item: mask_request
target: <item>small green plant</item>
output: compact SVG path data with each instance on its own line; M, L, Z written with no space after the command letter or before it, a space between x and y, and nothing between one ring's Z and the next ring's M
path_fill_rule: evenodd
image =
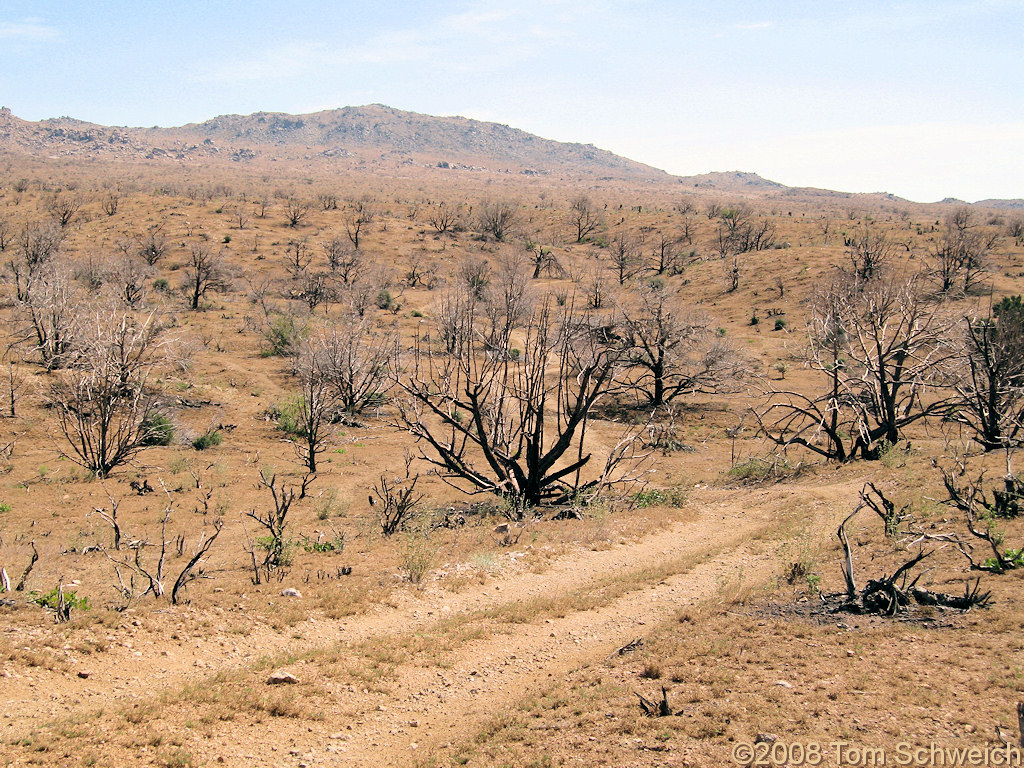
M995 557L987 558L982 565L986 569L996 571L1003 569L1014 569L1024 567L1024 547L1017 549L1009 549L1005 550L1002 557L1003 561L1002 566Z
M776 331L780 331L784 330L787 326L786 320L782 318L778 318L775 320L774 329Z
M0 503L0 513L5 513L10 512L12 508L10 504L6 503Z
M75 591L63 591L63 601L59 587L42 594L34 591L30 593L30 602L45 608L57 611L63 610L68 616L72 610L88 611L90 607L87 597L78 597Z
M143 422L144 437L143 444L147 446L163 446L170 445L174 437L174 428L173 424L168 417L163 414L157 412L149 415Z
M305 426L301 423L302 399L300 394L270 408L270 415L277 423L278 429L290 436L305 437Z
M228 235L224 235L222 242L225 244L227 244L231 242L231 235L227 234Z
M752 314L749 321L749 326L758 326L761 321L755 310Z
M668 506L678 508L685 505L687 498L687 491L680 486L667 489L646 489L635 493L633 498L635 506L639 508L645 508L655 506Z
M314 553L322 553L341 552L344 547L344 533L338 533L331 539L319 539L315 541L307 536L303 535L301 545L305 552Z
M410 316L414 318L421 318L425 315L419 310L413 310L410 312Z
M218 429L214 428L197 437L192 441L192 445L195 450L199 451L218 446L222 443L223 439L221 432Z
M262 334L266 346L261 353L264 357L283 356L290 354L296 347L300 341L308 335L308 327L291 314L277 314L270 318Z
M508 353L509 359L513 361L517 361L521 359L522 352L519 348L509 348Z
M154 289L162 293L166 293L170 291L170 285L168 280L164 278L158 278L154 280L153 285Z
M392 308L393 304L393 298L390 292L383 288L376 296L375 303L378 308L382 310L387 310Z
M400 572L404 578L414 585L421 583L424 577L432 568L434 560L434 547L426 537L412 534L407 540L401 556Z

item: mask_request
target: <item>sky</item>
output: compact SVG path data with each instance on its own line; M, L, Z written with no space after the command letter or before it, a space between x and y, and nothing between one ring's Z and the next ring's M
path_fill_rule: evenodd
M680 175L740 169L786 184L858 192L889 192L914 201L1024 197L1024 0L790 0L717 2L680 0L459 0L404 2L273 0L137 0L133 1L0 0L0 103L28 121L65 115L105 125L172 126L207 120L221 114L273 111L298 114L371 102L434 115L457 115L503 123L550 139L588 143Z

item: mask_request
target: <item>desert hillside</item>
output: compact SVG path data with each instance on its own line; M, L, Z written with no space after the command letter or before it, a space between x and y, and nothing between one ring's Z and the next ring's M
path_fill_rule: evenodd
M1019 742L1016 702L1024 688L1021 483L1014 464L1024 415L1024 217L1008 202L918 204L888 196L789 188L741 171L677 178L586 145L553 143L502 125L422 116L376 105L299 116L265 113L167 129L106 128L64 118L33 123L0 114L0 350L0 678L5 701L0 748L3 765L633 766L840 763L849 750L998 749Z

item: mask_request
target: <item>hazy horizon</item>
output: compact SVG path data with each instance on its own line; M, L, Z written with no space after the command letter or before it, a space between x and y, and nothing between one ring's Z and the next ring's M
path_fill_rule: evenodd
M1024 69L1023 0L954 0L820 4L802 0L781 4L748 0L724 6L651 0L604 2L528 0L513 7L496 1L394 3L380 9L345 1L327 6L300 0L285 7L267 0L210 5L194 2L125 8L107 0L68 5L52 0L9 0L0 11L0 97L19 118L37 120L65 115L103 125L178 126L232 113L279 112L298 114L371 102L429 115L457 115L509 125L546 138L593 145L680 176L742 169L785 184L858 192L886 192L920 202L1024 197L1024 160L1015 149L1024 139L1024 107L1017 96Z

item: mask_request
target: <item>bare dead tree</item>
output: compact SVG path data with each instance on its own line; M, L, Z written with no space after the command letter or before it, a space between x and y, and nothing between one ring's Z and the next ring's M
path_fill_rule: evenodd
M144 235L136 239L137 247L137 253L149 266L153 267L161 260L168 250L167 242L163 232L163 224L158 224L150 227Z
M407 453L405 457L405 467L404 476L389 477L386 473L382 474L373 492L380 501L380 522L382 535L388 537L401 530L408 524L410 517L423 498L423 494L416 493L416 484L420 476L411 472L412 455Z
M278 483L276 476L261 471L257 484L258 488L266 489L271 495L273 509L262 513L252 510L245 514L265 530L266 535L249 544L249 553L252 557L254 573L253 581L257 585L261 583L261 576L269 581L272 571L288 564L287 543L285 536L288 512L295 499L295 490ZM255 549L261 549L263 553L259 559Z
M941 293L946 294L956 290L966 293L977 284L986 267L988 257L999 241L999 233L994 230L987 231L976 223L970 208L960 207L946 217L943 235L929 255L930 266Z
M491 355L478 343L479 302L467 302L457 310L465 314L458 325L467 331L456 336L453 353L435 351L426 338L418 336L405 374L397 380L406 397L399 402L400 423L431 449L423 454L444 478L465 482L478 491L495 493L527 505L566 500L593 485L580 480L580 472L592 457L586 449L587 420L597 401L611 389L622 351L598 342L569 306L556 313L548 300L538 306L524 324L522 357L514 361L507 355Z
M955 360L955 387L959 397L948 417L972 429L975 440L987 451L1016 446L1024 423L1024 307L1019 296L1006 298L994 307L990 316L982 318L966 318L963 323L964 337Z
M338 209L338 197L334 192L328 191L324 191L317 194L317 200L323 211L325 212Z
M462 213L462 204L453 204L443 201L434 206L432 206L427 216L427 223L439 234L447 234L456 230L460 225Z
M285 265L289 272L294 276L303 272L308 268L313 258L313 253L306 238L297 238L289 241L286 246Z
M361 239L367 232L375 217L375 211L368 201L356 201L346 212L344 219L345 231L354 249L358 251Z
M147 294L147 282L153 273L147 265L135 256L131 254L123 254L108 263L103 279L104 284L110 288L119 302L131 309L138 309L143 303Z
M970 546L960 543L959 549L968 560L972 569L1001 573L1024 566L1024 545L1015 549L1005 546L1005 532L999 529L999 522L1018 517L1024 507L1024 483L1013 472L1013 449L1006 449L1006 471L1001 481L996 481L990 489L983 472L973 479L967 477L967 461L961 456L951 469L941 468L944 483L948 496L945 503L961 512L964 516L968 530L974 538L984 542L993 556L978 563Z
M47 370L54 370L67 364L75 353L77 330L82 320L78 295L74 287L67 266L57 263L49 263L44 266L35 268L22 289L22 298L19 305L23 315L27 318L28 326L25 337L31 339L43 365Z
M199 309L200 303L209 292L226 292L230 287L230 275L222 253L216 253L204 244L193 244L185 271L185 289L189 308L195 310Z
M611 264L615 273L619 285L623 285L626 281L640 273L643 268L642 260L639 255L636 239L626 232L619 232L613 239L610 255Z
M84 340L74 365L52 381L47 401L55 411L59 428L70 446L61 454L100 477L106 477L114 468L131 460L146 444L153 432L149 417L153 412L154 400L149 388L150 375L156 366L159 346L155 341L157 331L151 315L139 322L126 314L118 316L101 313L92 318L89 336Z
M51 224L26 225L18 235L15 252L8 262L8 267L14 279L16 298L20 303L26 301L29 284L38 272L52 263L55 257L59 252L64 239L64 233L58 226Z
M79 195L68 192L55 192L46 200L46 208L60 228L64 229L71 223L82 207L83 199Z
M174 503L165 487L167 500L160 526L159 543L155 544L144 538L133 539L125 545L127 555L112 556L105 548L103 552L113 565L119 589L125 601L125 609L135 598L151 594L156 598L162 598L166 593L168 545L174 543L168 539L167 527L172 515ZM192 555L179 572L171 588L171 601L174 606L182 603L182 592L188 584L201 574L202 565L223 527L222 521L216 519L213 523L214 533L208 536L205 530L201 533ZM148 562L145 554L148 547L156 547L158 552L155 562ZM182 556L185 542L184 535L177 538L176 556ZM141 577L145 586L141 592L135 585L135 576ZM120 543L120 532L115 520L115 542ZM131 574L127 584L122 575L122 568ZM103 515L104 519L110 521L109 516Z
M329 447L334 435L332 415L336 407L336 396L324 365L324 360L318 349L306 346L300 353L296 362L296 371L299 382L299 392L295 402L295 421L296 431L294 443L297 454L310 473L316 474L318 466L318 457Z
M309 202L290 195L285 202L285 217L289 227L296 228L307 217L312 207Z
M392 374L398 355L398 338L396 333L379 330L367 320L354 316L346 316L317 333L307 342L309 352L317 361L317 365L329 386L338 408L348 417L353 417L368 408L381 403L393 385Z
M347 285L356 281L364 265L364 256L362 252L340 237L336 237L321 245L327 260L329 270L341 280L343 284Z
M602 225L603 219L598 209L586 194L580 194L571 201L568 218L572 233L577 243L582 243L585 239Z
M865 225L858 234L845 237L845 244L847 248L847 254L855 280L862 282L867 282L880 275L884 269L892 263L896 250L896 244L885 234L869 225Z
M707 318L683 310L678 297L665 287L646 287L631 293L632 304L620 303L619 310L623 320L623 333L627 350L626 359L634 372L629 381L630 388L641 395L649 406L659 407L679 397L699 393L713 394L732 390L745 376L751 365L725 339L715 336L708 327Z
M481 232L489 235L499 242L503 242L518 222L518 204L508 200L490 200L479 206L478 225Z
M835 284L815 298L810 325L807 365L824 379L824 385L812 393L772 390L768 406L757 413L762 431L779 446L800 445L830 460L845 461L856 458L876 458L883 443L894 446L907 426L931 416L946 412L949 406L947 365L953 355L950 321L921 289L919 276L903 280L874 281L864 286L855 279Z
M117 214L121 200L121 195L117 192L110 192L105 196L101 202L101 207L104 213L109 217L111 217Z

